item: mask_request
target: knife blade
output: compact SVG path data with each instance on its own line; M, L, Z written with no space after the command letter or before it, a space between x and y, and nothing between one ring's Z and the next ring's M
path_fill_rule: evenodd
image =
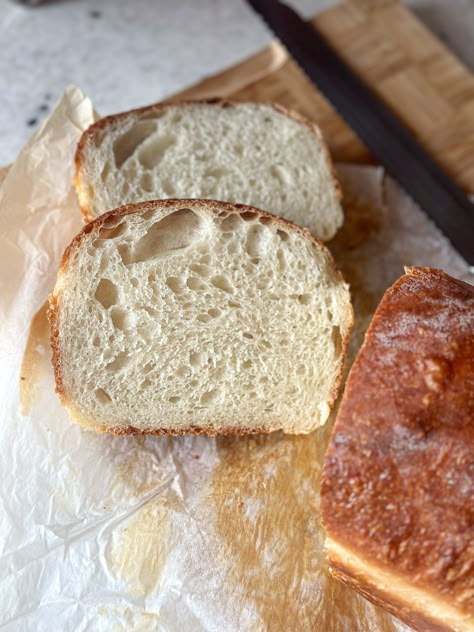
M474 206L466 195L454 182L444 170L420 144L405 126L359 78L313 26L298 15L292 8L277 0L247 0L248 4L259 14L305 73L356 133L375 157L432 219L470 265L474 265Z

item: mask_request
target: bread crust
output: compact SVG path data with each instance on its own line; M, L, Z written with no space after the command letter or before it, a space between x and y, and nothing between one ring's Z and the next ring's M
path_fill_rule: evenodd
M337 579L348 586L355 589L370 601L383 608L416 630L431 632L452 632L453 628L460 632L471 629L472 619L466 622L466 626L460 627L456 624L450 625L444 622L430 610L426 613L419 611L416 606L418 597L430 604L435 603L438 610L444 610L446 614L451 609L450 605L440 602L439 596L427 591L414 591L413 586L395 575L391 576L390 585L396 584L405 591L410 601L402 599L399 594L389 593L380 585L386 582L380 582L379 569L369 564L366 559L357 557L357 565L349 564L347 559L353 559L353 553L348 549L340 547L337 552L330 546L330 572ZM371 566L371 572L367 573L363 569Z
M474 614L474 287L448 276L440 270L413 267L385 293L367 333L364 344L350 373L324 465L321 495L323 522L330 540L341 549L367 560L367 565L352 569L340 554L336 558L329 545L329 559L335 575L420 630L451 629L452 623L445 621L446 627L417 604L412 604L390 589L378 591L369 567L390 573L408 585L434 595L462 615Z
M328 148L326 144L322 133L318 125L298 113L279 104L270 102L254 102L230 100L217 97L213 98L196 100L176 101L154 104L105 117L92 124L88 129L84 131L78 143L74 159L75 167L75 175L73 181L78 195L80 208L85 222L91 222L94 218L89 208L81 202L81 186L83 155L89 143L94 142L97 136L109 125L118 123L122 120L134 115L138 117L145 115L153 115L161 113L171 108L180 107L191 107L197 105L212 105L223 108L233 107L242 105L257 106L269 106L279 113L292 119L299 123L307 126L312 134L316 136L320 142L326 157L329 167L338 202L342 200L342 190L337 177L335 168Z
M131 425L124 427L109 428L93 420L81 421L79 411L73 412L68 394L65 388L62 372L59 336L61 313L59 302L61 292L62 276L66 272L72 255L92 233L98 235L104 223L110 218L157 209L179 206L193 210L204 209L208 214L211 208L217 214L223 212L239 214L254 213L260 218L266 218L284 230L294 232L309 240L319 250L324 252L332 272L339 282L344 283L344 279L327 247L307 230L287 220L251 206L211 200L189 199L167 199L163 200L155 200L125 205L104 214L87 224L83 228L66 249L60 263L56 285L52 293L48 296L49 306L47 313L51 330L52 363L54 372L57 392L63 405L70 410L71 415L78 423L98 432L111 432L115 434L150 434L165 435L200 434L212 437L221 434L269 433L280 429L259 428L254 430L229 427L217 430L213 428L188 428L175 431L166 429L140 430ZM342 359L346 357L351 332L354 321L353 305L349 305L346 326L342 341ZM333 406L337 398L344 370L343 360L333 386L328 403L329 407Z

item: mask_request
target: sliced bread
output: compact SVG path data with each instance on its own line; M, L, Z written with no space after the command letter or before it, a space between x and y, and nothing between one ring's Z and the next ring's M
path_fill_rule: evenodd
M249 207L206 200L170 200L129 205L107 213L85 227L65 251L50 304L53 356L57 388L62 401L76 422L91 429L116 433L198 434L265 432L308 433L325 422L336 397L353 318L349 292L327 249L306 231L286 221Z
M339 188L333 172L329 155L318 127L296 114L274 105L212 101L151 106L102 119L90 127L83 135L77 149L75 182L83 214L88 221L120 205L154 199L179 198L209 198L235 203L249 204L285 218L309 229L312 234L325 241L333 237L343 221Z

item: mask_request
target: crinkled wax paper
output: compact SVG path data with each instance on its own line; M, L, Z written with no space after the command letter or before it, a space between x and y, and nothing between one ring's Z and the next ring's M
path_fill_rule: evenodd
M82 223L71 184L75 143L94 117L92 105L75 87L69 89L51 116L14 163L0 188L0 296L2 400L0 430L0 629L20 631L198 631L291 630L393 632L409 629L329 577L325 564L319 510L319 484L322 462L332 423L308 436L272 436L210 439L203 438L116 437L85 432L71 422L55 395L44 309L35 317L21 369L21 397L24 416L20 415L20 367L31 320L53 286L61 253ZM338 170L345 193L346 223L330 246L352 289L357 320L350 353L352 359L383 291L411 264L438 266L455 276L472 282L468 267L429 220L380 169L344 166Z

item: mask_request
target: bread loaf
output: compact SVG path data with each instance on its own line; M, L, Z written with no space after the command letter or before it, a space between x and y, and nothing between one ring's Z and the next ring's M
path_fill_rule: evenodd
M53 357L57 389L72 418L84 427L113 433L198 434L265 432L309 433L325 422L337 394L352 321L349 293L326 248L303 229L254 208L200 200L164 200L126 206L106 214L86 226L66 250L50 302Z
M334 575L418 630L455 630L465 632L474 629L474 288L437 270L413 267L387 291L368 330L363 346L351 371L325 460L321 494L323 522L326 529L329 562Z
M81 137L76 156L76 186L81 207L86 219L90 220L120 205L154 199L179 198L209 198L255 206L299 224L324 241L330 239L342 224L343 216L340 204L340 192L322 136L316 125L278 106L260 104L213 101L151 106L102 119L90 127Z

